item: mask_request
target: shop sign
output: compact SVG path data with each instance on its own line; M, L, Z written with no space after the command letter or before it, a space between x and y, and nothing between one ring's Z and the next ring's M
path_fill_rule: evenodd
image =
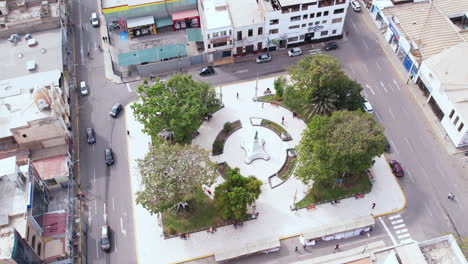
M230 37L221 37L223 38L210 39L210 43L212 44L216 43L227 42L229 41Z
M398 32L394 27L392 23L389 23L389 27L390 29L393 33L393 34L397 40L400 40L400 37Z
M318 25L314 26L308 27L308 32L317 32L323 29L324 27L320 25Z

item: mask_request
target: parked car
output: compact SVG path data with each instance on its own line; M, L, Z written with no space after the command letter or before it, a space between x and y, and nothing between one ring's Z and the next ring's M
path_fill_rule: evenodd
M385 138L386 144L384 151L384 152L389 153L391 148L391 146L388 140L386 139L388 138Z
M96 12L93 12L91 15L91 16L90 20L93 27L98 27L100 25L99 18Z
M373 113L374 111L372 105L366 100L364 103L363 108L365 112L369 113Z
M117 118L118 115L122 109L122 105L120 103L116 103L112 108L109 114L110 114L111 117L116 118Z
M111 166L109 165L113 165L114 162L112 149L111 148L107 148L106 150L105 148L105 161L106 165Z
M81 83L80 81L80 89L81 95L86 96L84 95L88 95L88 88L85 82L86 81L82 81Z
M298 47L296 48L290 49L288 52L288 56L291 57L298 56L302 55L302 52L300 48Z
M211 66L204 66L206 67L202 67L199 71L199 75L202 76L210 75L215 73L215 71L213 67Z
M94 134L94 132L93 128L87 128L86 130L87 136L87 140L88 144L94 144L96 141Z
M391 160L390 162L390 166L392 169L392 171L396 177L403 177L405 174L402 168L400 163L399 162L395 160Z
M323 49L327 51L336 49L338 48L338 44L335 42L331 42L327 44L326 44Z
M352 8L355 12L360 12L361 10L361 6L359 2L354 0L350 2L350 4Z
M263 54L257 57L256 59L256 63L266 63L271 61L272 59L271 55L267 53L268 54Z
M111 245L110 244L110 230L109 226L105 225L107 226L102 226L101 231L101 241L100 239L101 249L104 251L109 251Z

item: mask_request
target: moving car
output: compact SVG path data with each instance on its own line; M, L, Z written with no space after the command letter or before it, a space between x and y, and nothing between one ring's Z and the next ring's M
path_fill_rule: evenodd
M338 44L335 42L331 42L329 43L324 46L324 50L329 51L329 50L333 50L338 48Z
M93 128L87 128L86 130L87 136L87 140L88 144L94 144L96 141L94 134L94 132Z
M366 100L364 103L363 108L365 112L369 113L373 113L374 111L372 105Z
M355 12L360 12L361 10L361 6L359 2L354 0L350 2L351 7L352 7Z
M122 109L122 105L120 103L116 103L112 108L109 114L110 114L111 117L116 118L117 118L118 115Z
M396 177L403 177L405 174L402 168L400 163L399 162L395 160L391 160L390 162L390 166L392 169L392 171Z
M110 231L109 226L105 225L107 226L102 226L101 231L101 241L100 239L101 248L102 250L108 252L110 248L110 240L109 235L110 237Z
M98 27L100 25L99 18L100 17L98 17L96 12L93 12L91 15L91 16L90 20L93 27Z
M199 75L202 76L210 75L215 73L215 71L213 67L211 66L204 66L206 67L202 67L199 71Z
M107 148L106 150L105 148L105 161L106 165L111 166L109 165L113 165L114 162L112 150L111 148Z
M266 63L271 61L272 59L271 55L267 53L268 54L263 54L257 57L256 59L256 63Z
M86 81L82 81L81 83L80 81L80 91L83 96L88 95L88 88L85 82Z
M302 53L301 49L297 47L297 48L290 49L288 52L288 56L291 57L298 56L302 55Z

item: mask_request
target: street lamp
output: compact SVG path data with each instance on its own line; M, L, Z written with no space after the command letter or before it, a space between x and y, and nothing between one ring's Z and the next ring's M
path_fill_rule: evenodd
M366 250L367 248L368 250L368 245L370 234L368 233L366 233L367 237L366 245L364 249L363 250L362 254L364 254Z

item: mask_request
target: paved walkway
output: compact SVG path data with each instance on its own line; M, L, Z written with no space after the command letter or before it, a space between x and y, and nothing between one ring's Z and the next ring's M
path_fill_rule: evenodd
M398 183L391 172L385 158L377 158L374 166L371 170L376 179L372 192L361 199L348 198L336 205L326 204L320 205L310 211L304 209L297 211L291 211L290 207L293 203L295 192L299 201L304 195L308 187L292 177L278 188L271 189L267 183L262 186L262 193L257 202L258 219L246 222L242 228L235 230L232 226L220 227L215 235L203 232L192 234L188 240L182 240L178 238L164 240L156 216L152 216L139 205L135 205L135 199L133 195L137 256L140 263L152 263L156 257L159 263L167 263L181 261L212 254L224 248L230 248L243 243L259 240L292 236L302 233L325 224L340 223L342 220L370 214L375 216L401 210L405 205L406 201ZM287 142L281 142L283 148L292 147L298 144L302 132L306 127L305 123L298 119L293 119L291 113L282 107L276 107L266 104L262 107L261 103L252 101L255 94L255 81L222 86L222 97L225 108L215 113L209 122L204 122L199 130L200 136L193 142L205 148L210 149L215 137L226 121L241 120L242 124L250 124L249 117L256 117L265 118L280 124L283 115L285 119L284 127L291 135L294 140ZM127 105L125 113L127 126L131 136L128 136L128 150L133 194L141 188L135 159L143 158L147 151L150 138L141 132L143 126L134 120L131 108ZM232 148L220 156L212 157L214 161L230 161L245 157L244 151L228 140L226 145ZM250 167L246 165L241 166L241 172L245 175L265 175L264 168L254 164L265 162L257 160ZM274 78L258 81L258 92L259 96L268 86L272 91ZM254 128L236 131L234 135L239 132L238 142L242 138L253 137ZM260 138L265 133L267 151L270 138L274 137L263 132L258 134ZM371 209L372 203L376 203L375 209Z

